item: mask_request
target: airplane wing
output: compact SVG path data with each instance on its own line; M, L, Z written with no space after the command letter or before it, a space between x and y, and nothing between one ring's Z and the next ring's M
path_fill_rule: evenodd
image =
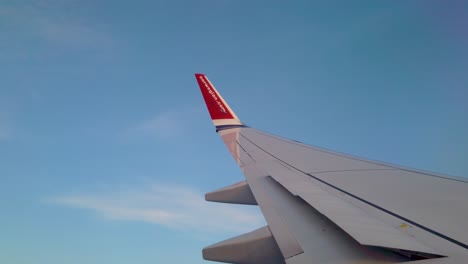
M421 263L468 263L468 180L412 169L335 152L272 135L243 124L204 74L195 74L214 126L245 176L245 181L208 193L205 197L207 201L254 205L259 205L268 225L264 227L210 246L203 249L203 257L207 260L232 263L285 263L289 264L310 263L396 263L410 261Z

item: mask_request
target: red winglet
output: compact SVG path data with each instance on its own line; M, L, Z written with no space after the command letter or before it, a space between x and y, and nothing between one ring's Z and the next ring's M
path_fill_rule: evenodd
M197 73L195 75L202 94L212 120L215 126L236 125L240 125L242 124L235 114L229 106L204 74Z

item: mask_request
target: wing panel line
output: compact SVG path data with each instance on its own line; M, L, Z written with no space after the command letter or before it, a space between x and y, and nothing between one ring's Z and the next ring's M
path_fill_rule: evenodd
M238 146L250 157L253 161L255 161L253 157L243 148L245 147L242 147L240 143L236 140L237 141L235 141Z
M251 140L241 133L239 133L241 136L264 152L272 157L277 160L291 167L304 174L309 176L318 181L332 188L348 195L366 204L395 217L407 222L428 232L446 240L463 248L468 249L468 245L461 242L445 235L427 227L395 213L391 211L373 203L355 195L344 190L313 175L303 171L300 169L293 166L270 153L255 143L251 141Z
M360 161L367 162L378 165L390 167L393 169L406 171L410 172L419 173L428 176L438 178L459 182L468 183L467 181L458 177L446 176L439 175L425 171L421 171L416 169L401 167L397 165L387 163L378 161L364 159L364 158L354 156L325 149L316 147L314 146L310 146L306 144L292 140L291 141L281 137L269 134L255 128L255 132L258 132L265 136L286 142L295 144L295 145L310 149L317 151L326 153L331 154L337 156L348 158Z

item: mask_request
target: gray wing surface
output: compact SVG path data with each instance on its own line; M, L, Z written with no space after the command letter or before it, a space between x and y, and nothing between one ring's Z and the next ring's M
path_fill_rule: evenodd
M266 219L267 226L246 234L209 246L203 250L204 259L232 263L394 263L416 261L420 263L468 263L468 180L425 172L355 157L311 146L279 137L245 126L237 119L229 126L229 120L220 122L213 117L211 106L214 99L204 95L208 109L219 134L245 176L245 181L207 194L206 199L210 201L258 205ZM215 94L215 98L220 98L223 108L232 111L223 99ZM203 75L196 75L197 79L207 77Z

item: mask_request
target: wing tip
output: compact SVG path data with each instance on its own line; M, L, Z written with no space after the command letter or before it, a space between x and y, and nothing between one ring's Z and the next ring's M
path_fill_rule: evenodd
M242 123L234 112L225 101L216 89L211 83L206 75L202 73L195 73L195 76L206 104L208 111L215 126L218 128L218 126L236 126L243 125Z

